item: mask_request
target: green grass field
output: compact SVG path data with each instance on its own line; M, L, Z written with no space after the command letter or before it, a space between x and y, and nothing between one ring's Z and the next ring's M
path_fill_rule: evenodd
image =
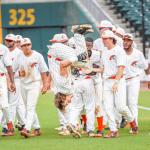
M40 96L40 97L37 109L39 117L40 123L41 121L42 136L33 138L25 139L19 135L16 131L16 135L13 137L0 137L0 150L150 150L150 111L142 110L139 111L139 134L135 136L133 136L128 133L129 129L121 129L120 132L120 137L118 138L113 139L93 138L89 138L86 136L84 136L80 139L75 139L70 136L65 136L65 137L57 135L57 131L53 129L59 125L57 117L57 113L53 103L53 96L49 94L45 94L47 95ZM140 92L139 104L146 107L150 107L150 92Z

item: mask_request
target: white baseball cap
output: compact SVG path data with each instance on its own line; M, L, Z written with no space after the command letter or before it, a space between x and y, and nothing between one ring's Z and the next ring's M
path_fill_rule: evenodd
M105 30L104 32L103 30L101 37L104 38L111 38L116 39L116 38L115 34L111 31L109 30Z
M21 46L25 45L26 44L32 44L30 39L28 38L23 38L21 41Z
M126 31L122 28L118 27L116 30L116 34L117 33L121 35L124 36L125 32Z
M6 34L5 40L9 40L16 41L16 36L13 34L8 34L7 36Z
M21 35L16 35L16 41L21 41L23 38Z
M113 28L113 26L111 22L107 20L102 20L98 26L98 28Z
M68 38L66 34L62 33L58 34L55 34L53 37L53 39L49 40L50 42L55 43L63 43L69 40L68 39Z
M134 40L134 36L132 34L128 33L127 32L124 36L124 39L128 39L133 41Z

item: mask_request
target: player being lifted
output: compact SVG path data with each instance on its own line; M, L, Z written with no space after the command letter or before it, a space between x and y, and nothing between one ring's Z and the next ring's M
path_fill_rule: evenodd
M55 97L55 101L56 107L57 107L62 111L64 111L65 110L67 105L71 102L71 99L73 95L73 89L70 71L70 66L75 65L73 66L86 67L87 65L87 63L78 63L78 60L80 60L80 55L81 53L85 55L85 50L78 50L76 51L68 46L66 44L68 40L67 36L64 34L56 34L50 42L54 43L51 45L53 46L49 46L48 58L49 64L49 68L52 78L54 86L57 92L56 91ZM83 25L79 26L74 26L74 31L75 29L77 30L86 33L84 32L88 32L88 30L91 30L91 26L85 25L86 26ZM74 135L80 137L80 135L75 129L73 126L69 125L68 127L71 133L76 134ZM76 40L80 43L81 40L83 40L82 35L80 34L76 34Z

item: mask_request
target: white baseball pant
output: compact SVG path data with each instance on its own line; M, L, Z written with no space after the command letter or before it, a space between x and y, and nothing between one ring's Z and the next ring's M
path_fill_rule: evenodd
M79 79L74 81L74 91L73 98L71 104L71 108L69 118L69 122L75 126L77 126L79 117L84 106L84 108L86 113L87 121L87 132L90 131L94 131L94 127L95 113L95 94L94 87L92 79Z
M134 117L137 124L138 124L138 99L140 87L140 77L138 76L136 77L135 77L131 79L126 80L127 96L127 105L129 108L131 112Z
M26 119L25 128L30 131L32 127L35 129L41 128L40 127L40 126L38 118L36 112L36 107L38 100L39 95L40 93L41 85L40 81L36 81L31 83L25 84L21 83L21 90L22 96L25 106L26 112L25 117L26 115Z
M105 108L108 118L108 124L111 131L117 131L117 125L115 119L114 109L117 109L118 112L122 114L122 115L126 117L127 121L130 122L134 120L134 118L129 109L126 105L126 83L124 78L123 78L121 79L120 80L118 85L118 89L116 93L113 93L112 91L112 87L115 82L115 80L113 79L105 79L104 82L104 102Z

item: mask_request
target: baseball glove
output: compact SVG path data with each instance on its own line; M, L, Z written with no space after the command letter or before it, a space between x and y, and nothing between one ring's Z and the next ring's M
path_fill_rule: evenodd
M76 25L72 26L71 32L72 31L74 33L75 33L84 34L82 35L89 33L94 32L91 25L87 24L82 24L84 25Z

